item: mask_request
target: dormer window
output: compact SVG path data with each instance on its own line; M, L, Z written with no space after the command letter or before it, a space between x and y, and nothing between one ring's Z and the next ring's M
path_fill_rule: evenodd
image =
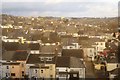
M7 69L9 69L9 66L6 66Z
M48 57L47 61L52 61L52 57Z
M44 58L42 57L39 58L41 59L39 60L44 61Z
M52 57L40 57L40 60L42 61L46 60L44 61L52 61Z

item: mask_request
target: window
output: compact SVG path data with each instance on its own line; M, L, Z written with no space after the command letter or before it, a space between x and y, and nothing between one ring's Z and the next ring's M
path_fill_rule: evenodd
M35 73L37 73L37 70L35 70Z
M14 68L14 66L11 67Z
M24 76L24 71L22 71L22 76Z
M91 48L90 50L90 54L92 52Z
M8 74L6 72L6 77L8 77Z
M15 73L11 73L11 76L15 76Z
M103 45L102 42L101 45Z
M43 73L43 70L41 70L41 73Z
M54 77L52 76L54 75L50 75L50 78Z
M44 58L43 57L39 58L42 60L40 61L44 61Z
M52 61L52 57L48 57L47 60L48 61Z
M9 69L9 66L6 66L7 69Z

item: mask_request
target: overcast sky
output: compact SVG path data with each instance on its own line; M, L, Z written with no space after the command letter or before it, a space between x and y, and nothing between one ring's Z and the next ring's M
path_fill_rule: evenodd
M120 0L93 0L95 1L91 0L18 0L20 1L16 0L2 0L2 13L15 15L20 16L54 16L71 17L114 17L118 16L118 1Z

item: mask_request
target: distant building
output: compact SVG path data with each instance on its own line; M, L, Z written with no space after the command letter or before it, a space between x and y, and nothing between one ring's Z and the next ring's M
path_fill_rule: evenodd
M62 49L80 49L82 47L77 43L73 43L69 44L65 46L62 47Z
M41 53L46 54L55 54L56 50L57 52L58 46L56 45L42 45L40 51Z
M61 36L61 45L63 49L80 49L80 45L78 44L79 38L71 36L72 35L63 35L65 36Z

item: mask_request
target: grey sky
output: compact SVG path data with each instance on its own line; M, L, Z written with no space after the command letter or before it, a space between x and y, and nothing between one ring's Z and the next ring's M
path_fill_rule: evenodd
M35 2L8 2L10 1L6 2L2 2L2 13L10 14L14 15L27 16L56 16L73 17L114 17L118 16L118 3L116 2L112 3L114 2L87 2L88 1L86 0L86 2L66 2L60 0L57 2L51 2L45 1L37 2L33 1Z

